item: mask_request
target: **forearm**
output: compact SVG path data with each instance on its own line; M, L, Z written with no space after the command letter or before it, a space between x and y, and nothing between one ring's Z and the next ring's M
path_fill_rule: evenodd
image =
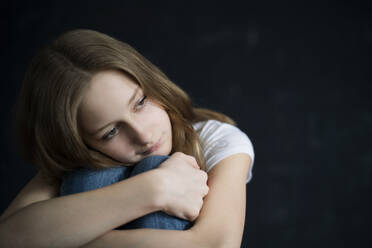
M204 201L203 207L198 218L191 229L184 231L179 231L152 229L143 229L119 231L111 231L93 241L85 246L90 248L101 247L145 247L154 248L158 247L167 248L180 247L223 248L236 248L240 247L244 227L245 213L245 182L249 169L250 160L247 156L241 155L237 155L221 162L210 171L209 178L210 191Z
M153 172L148 172L100 189L51 199L31 204L4 218L0 223L0 247L79 247L113 229L125 223L154 211L158 210L154 197L153 179L156 179Z
M151 229L134 229L132 230L114 230L107 233L93 241L82 247L85 248L98 248L102 247L119 248L127 247L146 248L188 248L192 247L205 248L213 248L206 243L202 243L203 239L201 239L190 230L182 231L171 230Z
M193 227L194 232L202 235L206 239L214 243L212 247L216 247L237 248L241 246L241 242L244 229L246 200L246 186L245 181L248 175L251 160L249 156L245 154L235 154L220 161L209 173L209 178L208 183L210 186L210 191L206 198L201 212Z
M211 215L205 212L201 214L200 218L191 229L183 231L170 230L152 229L115 230L108 232L82 247L85 248L98 248L102 247L121 248L129 247L144 248L188 248L192 247L205 248L236 248L240 247L242 234L242 229L241 225L244 225L244 216L241 215L245 212L243 207L239 212L241 213L238 221L242 224L234 227L233 227L227 218L215 218ZM226 228L233 230L226 231ZM217 221L222 220L221 224Z

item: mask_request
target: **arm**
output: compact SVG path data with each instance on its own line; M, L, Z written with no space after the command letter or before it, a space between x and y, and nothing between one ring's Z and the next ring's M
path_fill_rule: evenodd
M156 175L150 171L112 185L92 191L60 197L52 198L57 195L58 185L52 186L43 181L39 173L32 179L19 194L0 218L0 247L77 247L86 243L122 224L159 209L155 200L157 186Z
M223 160L212 169L209 174L211 189L202 212L196 222L194 232L198 234L200 238L209 242L216 241L216 246L212 245L212 247L227 247L231 248L240 247L245 221L246 191L246 182L251 164L251 158L246 154L235 154Z
M174 153L171 157L161 164L161 169L155 169L102 188L77 194L53 198L58 190L58 186L54 188L43 181L38 174L21 192L6 211L0 220L0 247L79 247L93 240L107 232L121 225L154 211L164 211L171 215L190 220L195 220L202 205L202 199L208 193L207 180L207 174L199 169L193 157L180 153Z
M151 229L141 229L118 231L111 231L83 247L160 247L164 248L171 247L185 248L194 247L204 247L208 248L227 247L229 248L240 247L244 227L245 211L245 182L250 168L251 160L249 156L245 154L235 154L224 159L214 166L209 173L208 185L210 190L208 194L204 199L203 207L197 220L192 228L186 231L161 230Z
M35 202L46 200L56 197L58 193L58 189L59 185L56 183L52 185L46 182L43 178L40 172L31 179L28 183L18 194L8 207L3 213L0 217L0 222L20 209L25 207Z

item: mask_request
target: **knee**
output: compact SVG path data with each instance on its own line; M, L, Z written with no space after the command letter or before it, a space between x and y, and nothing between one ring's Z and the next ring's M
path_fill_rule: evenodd
M135 165L131 173L130 172L130 176L133 176L149 170L157 168L157 167L167 159L170 157L168 156L154 155L156 156L150 156L145 158Z
M112 168L107 168L98 170L82 169L73 172L68 174L63 178L62 183L60 189L60 195L66 195L70 194L83 192L87 191L92 190L106 186L122 180L129 176L129 167L114 167Z
M118 228L119 229L129 229L148 228L157 229L178 230L186 230L190 228L193 224L191 221L189 221L175 217L176 216L171 216L163 212L157 211L159 212L154 212L139 218Z

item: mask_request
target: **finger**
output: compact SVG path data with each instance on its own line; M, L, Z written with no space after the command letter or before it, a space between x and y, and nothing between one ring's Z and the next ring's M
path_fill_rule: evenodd
M204 189L203 196L204 197L208 194L209 190L209 188L207 185Z
M208 179L208 173L202 170L201 172L202 174L203 182L207 183Z

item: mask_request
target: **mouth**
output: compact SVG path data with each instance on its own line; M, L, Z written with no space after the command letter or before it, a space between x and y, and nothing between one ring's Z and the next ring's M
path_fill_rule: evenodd
M147 150L141 153L144 155L147 155L152 153L158 150L161 145L161 141L159 138L158 142L157 142L151 147Z

